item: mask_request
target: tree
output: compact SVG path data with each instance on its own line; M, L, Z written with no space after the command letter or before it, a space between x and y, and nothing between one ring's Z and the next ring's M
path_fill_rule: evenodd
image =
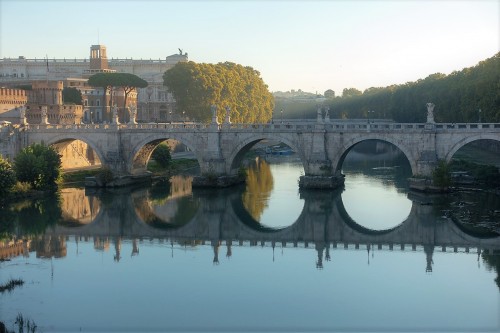
M120 87L124 92L124 103L123 107L125 108L127 105L127 98L130 92L131 92L138 88L144 88L148 86L148 82L133 74L127 73L111 73L114 77L114 86Z
M362 93L355 88L344 89L343 93L341 98L335 98L328 101L329 106L341 114L345 114L350 118L360 118L369 110L377 110L377 117L384 118L390 118L399 122L426 122L426 113L425 103L434 102L436 106L434 117L437 122L500 122L500 52L492 57L480 62L475 66L459 71L455 71L448 75L437 73L429 75L425 78L412 82L380 88L368 88Z
M362 95L362 92L359 90L355 88L344 88L342 93L342 97L344 98L346 97L350 97Z
M152 158L161 166L164 168L168 167L171 161L171 156L169 147L165 144L159 144L154 150L152 154Z
M109 75L113 73L98 73L89 77L88 82L89 85L93 87L99 87L103 88L105 96L110 95L112 90L115 83L113 76ZM110 98L108 107L109 106L111 107L112 100Z
M82 96L81 92L77 89L73 87L65 87L62 92L63 102L67 104L72 103L79 105L82 105Z
M444 160L440 160L435 168L432 173L432 178L434 185L438 186L439 187L446 188L450 186L451 184L451 178L449 165Z
M15 174L9 162L0 155L0 200L5 199L16 182Z
M328 98L330 99L335 98L335 91L331 90L333 89L329 89L324 92L324 97Z
M96 87L101 87L105 90L105 94L109 92L110 94L113 87L117 87L121 88L124 92L125 97L123 107L126 107L127 98L130 92L137 88L144 88L148 85L146 81L137 76L133 74L127 73L98 73L91 76L88 81L89 85ZM109 106L111 106L112 100Z
M60 175L61 165L61 160L60 155L56 152L54 148L40 144L32 144L21 151L16 157L14 163L14 170L18 181L30 183L33 189L43 190L53 188Z
M180 62L164 73L164 83L176 98L177 108L191 118L203 122L209 122L211 118L210 106L215 104L218 108L218 121L223 122L226 114L225 107L230 107L230 117L233 122L260 123L270 121L274 104L274 98L261 78L260 73L252 68L229 62L214 64L208 64L189 62Z

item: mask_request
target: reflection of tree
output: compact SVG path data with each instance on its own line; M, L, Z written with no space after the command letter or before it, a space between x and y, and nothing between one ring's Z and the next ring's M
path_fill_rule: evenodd
M1 209L0 212L0 240L4 239L8 239L12 237L15 231L15 216L14 212L8 209Z
M17 215L18 223L20 230L23 235L33 235L42 234L49 225L54 225L60 221L62 213L60 205L60 198L56 195L52 195L42 199L27 201L25 205L18 206L13 208Z
M269 198L274 185L273 178L269 164L264 159L256 158L255 162L250 165L247 171L246 186L246 191L242 194L242 199L244 207L255 220L259 221L264 210L268 205Z
M495 255L487 254L483 252L482 254L482 258L486 265L489 271L494 270L497 272L497 276L495 280L496 284L500 289L500 255Z

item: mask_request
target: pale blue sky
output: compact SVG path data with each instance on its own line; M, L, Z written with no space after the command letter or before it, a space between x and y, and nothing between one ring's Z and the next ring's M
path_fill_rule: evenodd
M367 1L108 1L54 1L0 0L0 57L17 57L22 55L28 58L88 58L90 45L100 43L107 47L109 58L159 59L178 52L178 47L188 52L190 61L213 63L231 61L256 68L271 91L297 89L322 93L327 89L334 89L338 95L345 88L353 87L363 89L415 81L437 72L448 74L453 71L472 66L498 52L500 47L500 0L440 1L379 0Z

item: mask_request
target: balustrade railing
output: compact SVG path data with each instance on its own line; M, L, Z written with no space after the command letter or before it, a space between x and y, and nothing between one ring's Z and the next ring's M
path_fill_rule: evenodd
M380 123L382 122L372 123L358 122L324 123L281 123L249 124L236 123L230 124L221 124L217 126L218 129L226 131L273 131L296 132L319 130L334 131L405 131L409 130L422 131L434 130L439 131L467 130L496 129L500 130L500 123L392 123ZM213 128L213 124L191 123L149 123L127 124L72 124L68 125L50 124L46 125L36 124L32 124L26 125L26 129L38 131L51 130L107 130L114 131L118 129L127 130L133 129L185 130L204 130Z

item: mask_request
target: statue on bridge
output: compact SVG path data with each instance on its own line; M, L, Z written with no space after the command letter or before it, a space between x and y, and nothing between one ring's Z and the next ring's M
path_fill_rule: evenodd
M26 106L22 106L19 108L20 116L20 123L21 125L25 125L27 124L26 113Z
M427 123L435 123L434 118L433 112L435 105L432 103L428 103L426 104L427 108Z
M48 106L41 106L41 124L45 125L49 124L48 120L47 107Z
M230 113L231 109L230 106L226 106L225 109L226 110L225 123L231 123L230 118Z
M330 109L331 108L327 107L325 109L325 122L329 123L330 121L330 117L329 113Z
M137 112L137 108L132 104L129 105L130 119L129 124L137 124L136 119Z
M317 112L317 122L321 123L323 121L322 114L322 107L318 107Z
M113 124L117 124L117 125L119 124L118 115L118 109L116 103L114 106L113 104L112 111L112 122Z
M215 105L211 105L210 107L212 115L212 124L218 123L217 122L217 106Z

